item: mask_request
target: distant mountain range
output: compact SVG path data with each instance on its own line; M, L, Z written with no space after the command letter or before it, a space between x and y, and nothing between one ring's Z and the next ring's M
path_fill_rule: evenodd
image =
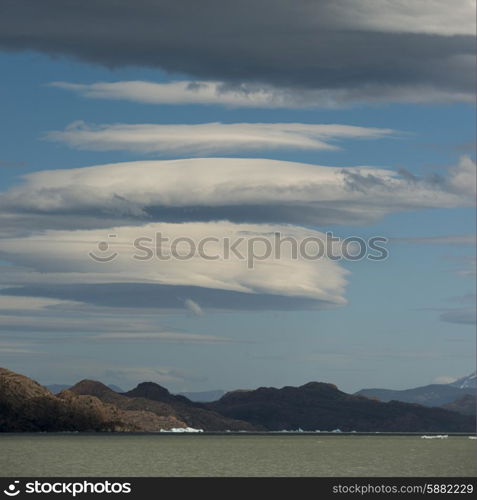
M462 398L467 395L475 396L476 390L476 376L475 373L449 384L434 384L410 389L400 390L395 390L379 388L362 389L355 394L377 399L384 402L397 401L419 404L427 406L441 406L453 402Z
M299 387L268 388L262 387L255 390L228 392L215 402L203 403L193 402L184 396L171 394L167 389L153 382L143 382L133 390L120 394L98 381L84 380L56 395L32 379L0 367L0 432L45 431L119 431L126 432L153 431L192 428L208 431L249 431L314 430L329 431L339 429L343 431L386 432L471 432L475 430L475 416L465 415L451 410L467 408L462 412L467 414L471 401L456 402L450 409L436 408L394 401L387 403L363 396L344 393L332 384L312 382Z
M197 402L212 402L218 400L227 392L222 390L209 390L211 391L191 392L182 392L178 394L187 398L192 401Z

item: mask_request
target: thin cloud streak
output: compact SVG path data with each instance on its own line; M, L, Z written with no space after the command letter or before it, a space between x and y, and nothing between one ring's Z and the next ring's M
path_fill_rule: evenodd
M376 105L388 103L411 103L418 104L446 102L462 102L473 103L475 99L472 92L461 92L434 88L430 85L415 84L407 86L395 83L383 87L377 84L367 86L360 88L340 88L308 89L289 87L278 87L266 84L244 83L229 85L219 81L204 81L184 80L162 83L143 81L96 82L88 84L58 81L49 83L49 86L73 92L85 98L129 101L137 103L159 105L208 105L223 106L227 108L287 109L318 108L343 108L361 105Z
M66 144L71 147L84 150L103 151L128 151L142 153L152 153L180 155L184 154L201 155L222 153L295 149L300 150L335 150L340 148L333 143L342 138L355 139L374 139L388 136L394 132L389 129L370 128L333 124L273 123L213 123L172 125L168 124L117 124L93 126L82 122L74 122L62 131L51 131L46 134L45 139Z

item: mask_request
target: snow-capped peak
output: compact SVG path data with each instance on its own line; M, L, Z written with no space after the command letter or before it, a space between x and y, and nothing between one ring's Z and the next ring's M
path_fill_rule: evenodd
M449 384L450 385L454 387L457 387L461 389L477 388L477 377L476 372L473 373L465 377L459 379Z

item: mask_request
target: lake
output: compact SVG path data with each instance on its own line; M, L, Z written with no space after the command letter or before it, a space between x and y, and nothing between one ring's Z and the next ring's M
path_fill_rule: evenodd
M4 477L39 476L306 476L476 476L476 441L464 436L451 436L447 439L421 439L419 435L406 436L273 435L190 435L124 434L0 434L0 475Z

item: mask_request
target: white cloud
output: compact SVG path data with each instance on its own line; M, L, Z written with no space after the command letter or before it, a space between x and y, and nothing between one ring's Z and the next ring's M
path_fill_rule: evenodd
M163 161L140 161L61 170L41 171L24 176L24 182L0 194L0 206L3 210L3 226L18 227L19 221L39 229L42 224L55 223L56 219L45 217L40 221L35 220L35 216L54 215L61 218L67 215L68 227L75 227L75 216L78 216L78 227L85 227L81 216L96 217L97 227L104 227L103 218L150 220L220 220L288 222L314 224L351 224L370 223L390 213L428 208L451 208L475 205L475 163L464 156L458 165L450 169L447 177L432 176L428 178L419 178L389 170L370 167L339 168L263 159L205 158ZM22 213L29 213L27 220L21 219Z
M199 304L191 299L185 299L184 303L187 309L191 311L194 315L198 316L202 316L204 313L202 309Z
M98 82L90 84L78 84L67 82L53 82L49 85L58 88L74 91L88 98L113 99L121 99L150 104L218 104L233 107L281 107L279 95L274 94L273 90L255 86L243 85L233 89L226 88L221 82L211 81L176 81L165 83L156 83L144 81L120 81L118 82Z
M469 156L463 156L458 165L453 166L449 171L450 176L449 181L449 187L462 195L475 198L476 194L476 164Z
M347 0L335 0L329 3L330 12L334 13L340 24L351 29L363 29L387 32L408 33L420 33L442 35L474 35L476 31L475 15L476 11L476 0L457 0L450 3L446 0L428 0L424 1L406 0L361 0L357 2L351 2Z
M74 122L62 131L52 131L45 135L47 139L65 143L70 146L80 149L103 151L122 150L145 153L178 154L190 153L196 155L248 151L286 149L315 150L331 150L339 148L332 142L341 138L378 138L391 134L393 130L333 124L273 123L208 123L187 125L153 124L117 124L93 126L80 122Z
M40 297L26 297L16 296L0 295L0 312L5 311L14 311L16 312L21 311L25 312L46 310L54 308L56 309L60 306L72 306L77 305L77 303L70 301L56 299L52 299Z
M293 237L300 243L306 238L313 237L325 241L327 237L322 233L298 227L243 224L234 224L227 222L205 223L163 224L157 223L140 226L110 228L106 233L101 230L79 231L47 231L41 234L25 237L0 240L0 250L10 262L31 269L26 278L35 284L41 275L41 282L48 282L48 274L53 282L80 283L139 283L198 287L249 294L270 294L281 296L306 298L330 304L344 304L345 276L347 272L338 263L327 258L307 259L298 254L298 258L293 257L290 244L282 243L280 259L274 255L266 260L256 260L252 270L247 259L249 240L259 237L270 242L271 247L275 248L275 233L280 233L282 238ZM136 259L145 256L144 247L156 252L157 233L170 240L161 244L160 251L164 257L170 256L173 250L172 241L184 237L191 238L198 250L188 259L168 258L159 259L154 256L148 260ZM107 250L98 250L98 242L105 239L105 234L117 234ZM231 244L239 242L235 248L243 257L237 256L231 251L227 259L223 241L226 237ZM117 254L114 259L104 263L95 261L89 255L90 251L101 257ZM177 246L177 254L191 254L189 242ZM204 244L202 256L198 249L198 242L206 238L216 238ZM150 239L142 241L140 250L132 244L138 237ZM255 246L255 255L262 255L264 243ZM340 255L339 242L333 245L334 255ZM15 281L15 271L9 278ZM314 249L308 248L309 255L313 253Z
M353 105L386 103L390 102L417 103L440 102L474 102L474 94L435 88L428 85L419 85L415 84L403 85L396 84L392 85L371 84L358 87L347 88L303 89L276 87L264 84L243 83L231 85L218 81L176 81L164 83L157 83L145 81L118 81L116 82L97 82L89 84L82 84L67 82L51 82L51 86L75 92L87 98L101 99L124 100L148 104L175 105L199 104L204 105L218 105L236 108L240 107L263 108L337 108ZM460 61L454 61L453 65L457 67L474 63L462 56Z

